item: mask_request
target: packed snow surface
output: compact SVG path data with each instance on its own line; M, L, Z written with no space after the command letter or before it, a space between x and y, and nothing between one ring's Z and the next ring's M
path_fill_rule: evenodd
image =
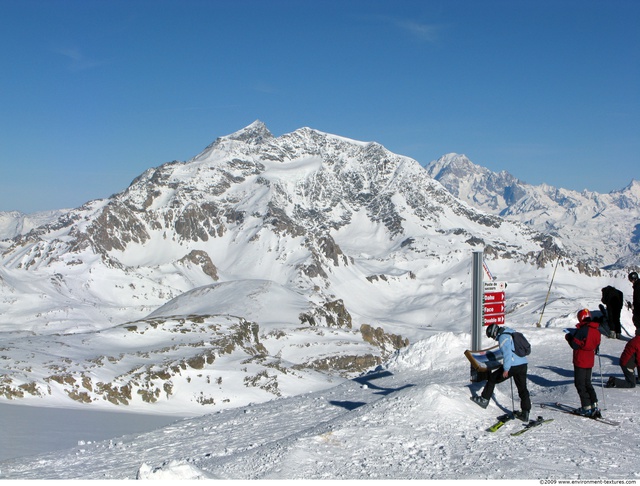
M488 409L482 409L469 400L482 389L483 383L471 383L469 363L463 355L470 342L470 334L442 332L398 352L385 366L328 389L181 420L148 433L94 442L82 442L73 448L30 457L23 457L0 462L0 479L439 479L528 479L637 480L640 476L634 449L639 445L640 427L637 389L605 389L600 387L600 374L622 376L617 361L628 338L603 340L593 376L604 415L621 423L618 427L542 408L538 404L560 402L578 406L570 350L564 339L562 328L573 325L573 316L556 318L551 326L522 328L534 347L529 366L529 387L533 400L532 418L540 415L554 420L517 437L509 435L523 426L519 421L510 422L493 434L485 430L498 416L513 408L509 381L498 385ZM627 315L622 323L629 329Z

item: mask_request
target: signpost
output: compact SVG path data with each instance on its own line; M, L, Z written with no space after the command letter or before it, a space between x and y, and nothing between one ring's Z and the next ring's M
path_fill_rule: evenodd
M482 330L482 313L483 265L483 254L480 250L473 253L472 276L472 322L471 345L471 350L477 350L481 349Z
M493 281L484 283L483 308L483 326L487 326L493 324L503 325L505 322L505 290L507 286L506 282Z
M496 281L483 260L483 254L480 250L473 253L472 278L472 315L471 350L478 351L482 349L481 342L485 327L492 324L505 325L505 291L508 283L501 281ZM471 382L483 381L486 377L479 376L478 372L471 366ZM487 273L491 281L483 282L483 271Z

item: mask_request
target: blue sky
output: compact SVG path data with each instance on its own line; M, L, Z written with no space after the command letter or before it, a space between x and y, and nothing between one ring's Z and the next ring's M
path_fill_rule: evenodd
M122 191L141 172L169 161L191 159L218 137L243 128L259 118L276 137L305 126L359 140L379 142L393 152L412 157L423 165L449 152L464 153L475 163L496 171L506 170L527 183L603 192L621 189L640 174L640 2L636 0L419 0L209 0L0 0L0 211L18 210L26 212L72 207Z

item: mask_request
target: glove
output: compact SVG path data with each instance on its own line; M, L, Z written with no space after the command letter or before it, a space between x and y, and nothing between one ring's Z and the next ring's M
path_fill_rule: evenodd
M632 306L633 307L630 301L626 301L626 305L627 309L632 310Z

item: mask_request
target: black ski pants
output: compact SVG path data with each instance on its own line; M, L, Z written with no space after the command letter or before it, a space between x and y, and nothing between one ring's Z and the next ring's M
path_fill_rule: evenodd
M636 388L636 383L635 368L629 368L622 366L621 367L626 380L622 380L618 378L615 378L615 388Z
M527 388L527 364L521 364L510 368L508 378L504 378L503 374L505 369L501 366L492 372L489 376L486 384L481 394L482 397L488 400L492 397L496 384L500 383L512 377L516 385L521 404L521 411L531 411L531 404L529 392Z
M592 384L592 368L582 368L574 366L574 383L580 399L582 408L587 407L598 402L598 399L594 388Z

